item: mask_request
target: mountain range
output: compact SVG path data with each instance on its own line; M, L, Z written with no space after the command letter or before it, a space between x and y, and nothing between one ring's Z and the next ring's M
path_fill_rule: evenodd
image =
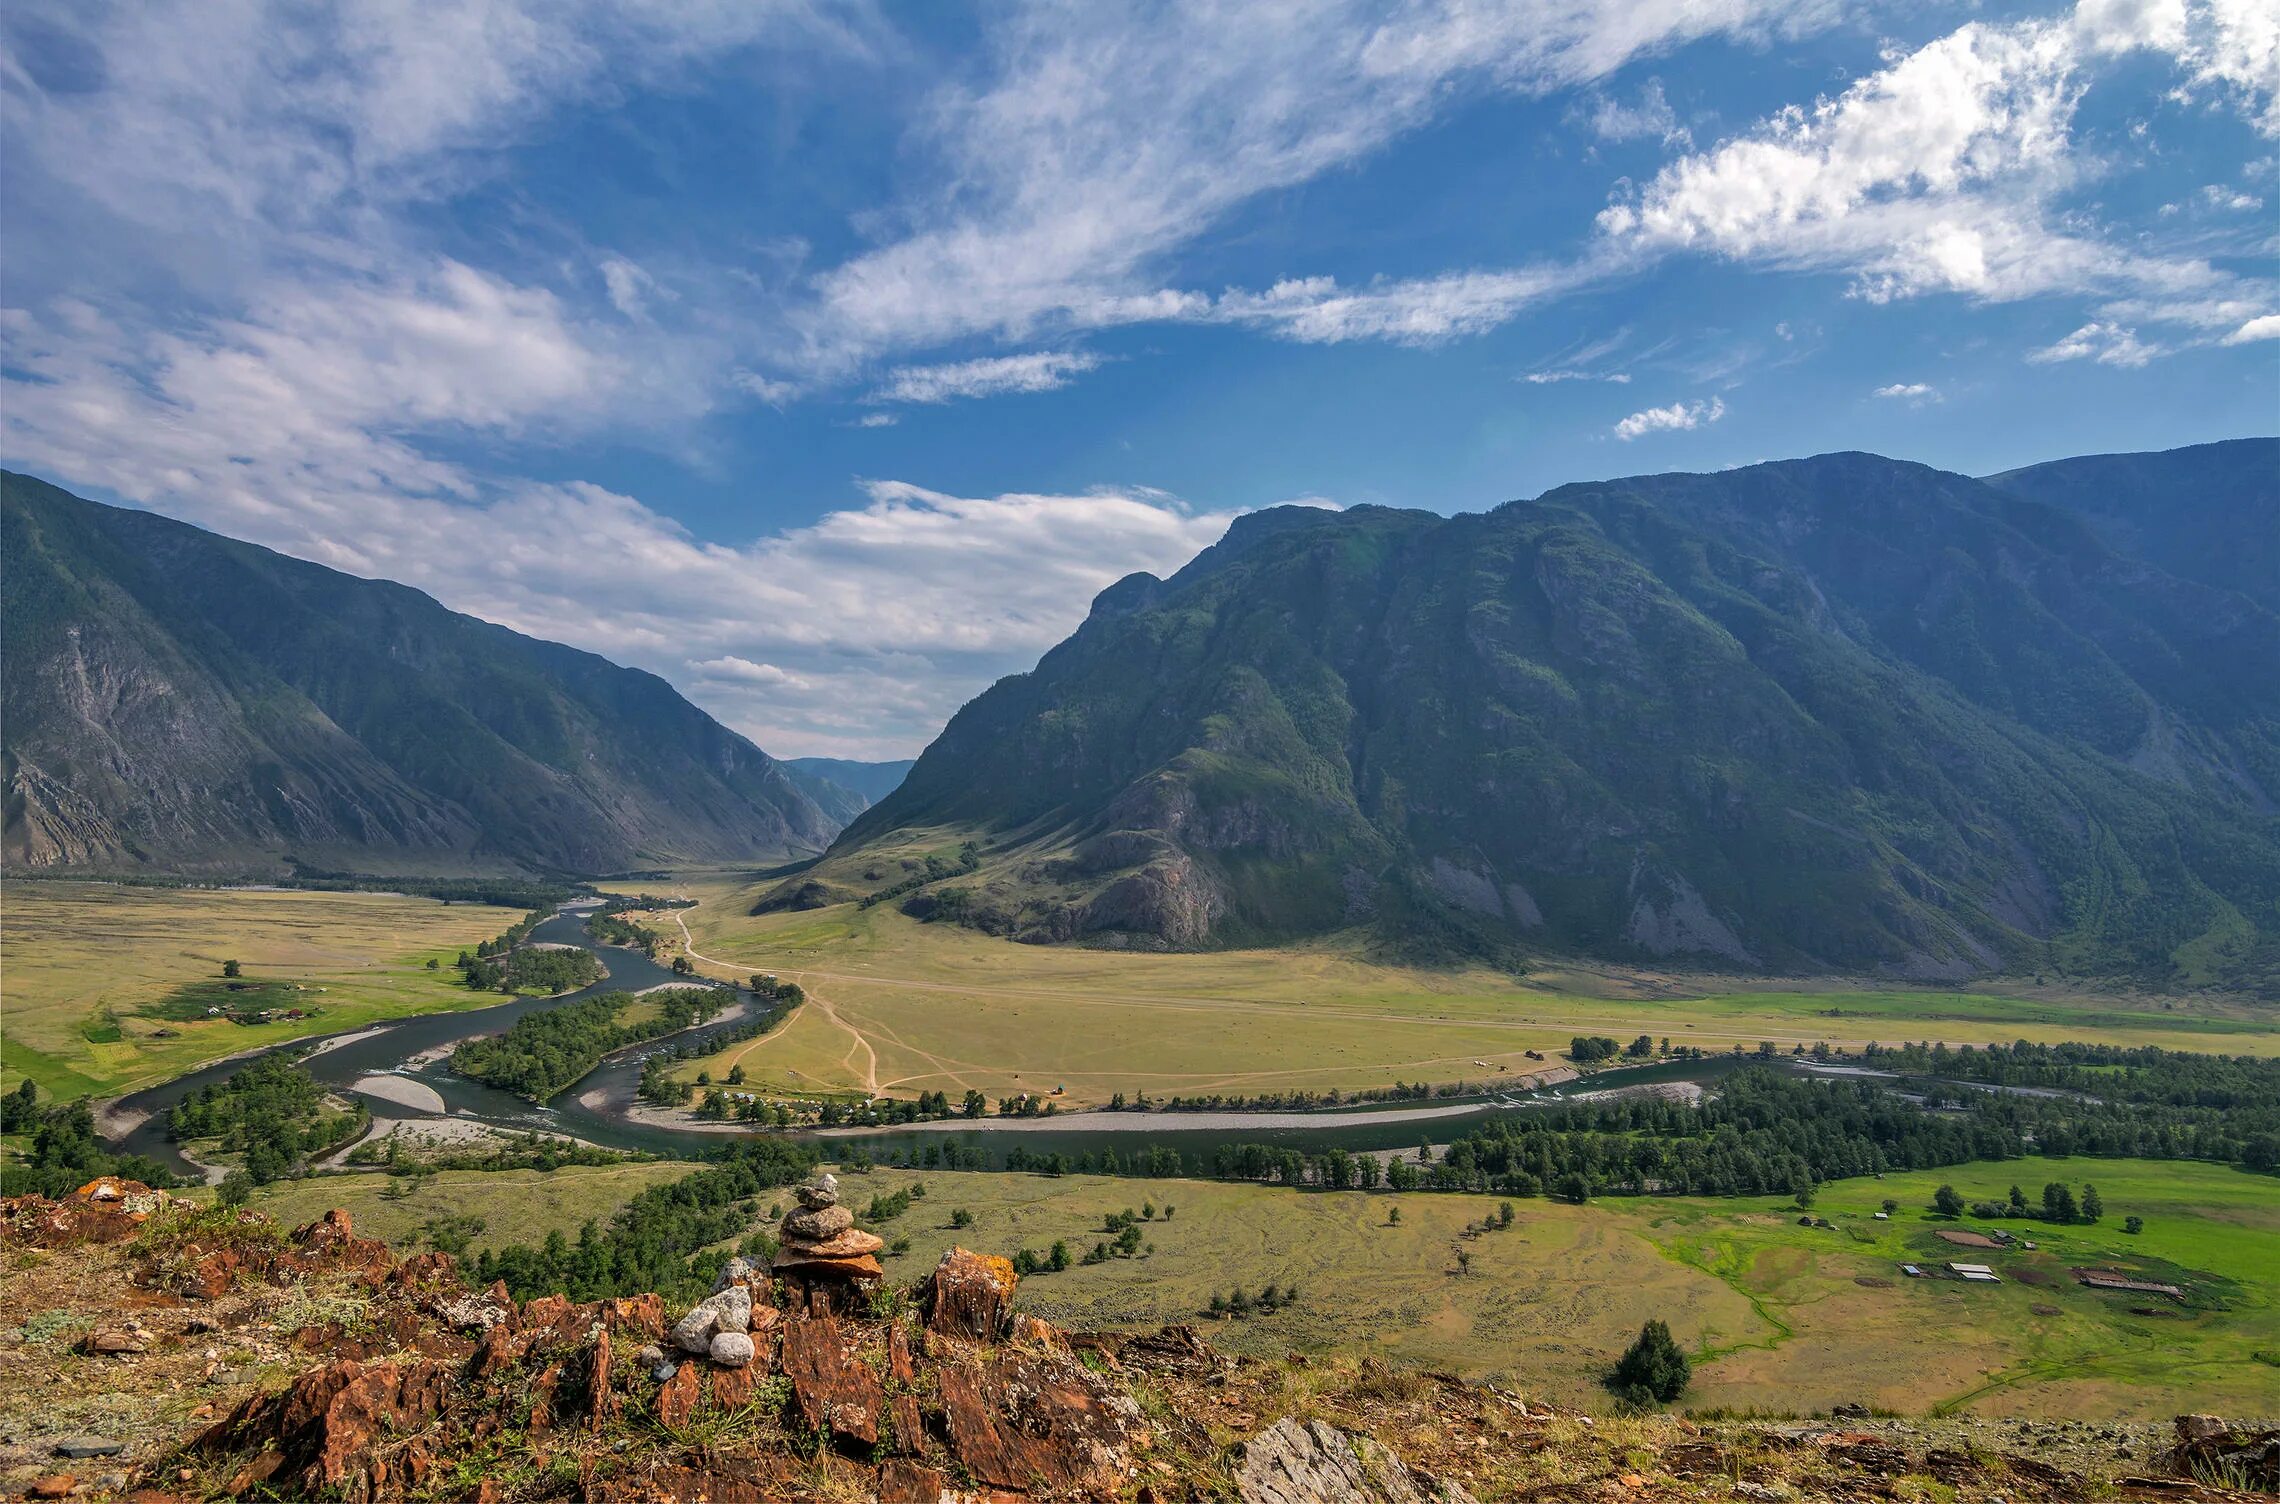
M1776 971L1844 970L1932 980L2014 969L2273 988L2280 976L2280 441L2256 439L2150 454L2066 460L1980 480L1860 453L1569 486L1481 514L1282 508L1252 514L1171 579L1134 574L1103 591L1073 637L964 707L895 789L843 830L823 861L768 894L763 909L893 897L911 914L1034 941L1180 948L1276 942L1360 927L1397 952L1435 957L1559 952Z
M851 820L853 816L882 799L898 787L913 765L913 759L885 761L862 761L824 757L802 757L783 760L786 766L798 772L823 781L841 794L852 797L841 802L851 805L843 819Z
M456 613L404 585L357 578L147 513L91 503L29 476L0 472L0 540L8 569L0 622L4 858L12 871L285 874L298 868L398 875L527 871L591 875L680 863L771 860L817 852L861 805L857 797L777 761L691 704L658 677Z

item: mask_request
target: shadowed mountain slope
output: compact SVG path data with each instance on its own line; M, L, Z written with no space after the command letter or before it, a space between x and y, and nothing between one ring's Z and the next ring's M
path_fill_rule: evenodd
M91 503L31 477L0 473L0 541L5 545L5 859L18 870L257 872L304 866L388 873L522 868L593 874L672 862L763 859L820 848L839 826L771 759L649 674L459 614L405 586L353 577L150 514Z

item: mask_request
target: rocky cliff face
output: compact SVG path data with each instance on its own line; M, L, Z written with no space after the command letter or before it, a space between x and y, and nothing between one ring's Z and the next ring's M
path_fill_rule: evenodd
M2161 1472L2271 1486L2280 1433L2241 1432L2210 1416L2181 1420L2175 1450L2155 1431L2105 1432L2087 1472L2069 1449L2019 1442L2038 1428L1951 1433L1898 1422L1708 1423L1654 1417L1593 1420L1497 1388L1328 1358L1270 1363L1221 1356L1188 1327L1141 1334L1069 1334L1018 1313L1016 1277L1005 1260L954 1249L918 1287L881 1297L875 1314L842 1317L767 1305L776 1288L751 1266L724 1268L723 1292L679 1320L654 1293L587 1302L466 1289L443 1254L399 1260L336 1212L289 1235L255 1215L200 1212L129 1182L99 1181L60 1201L0 1201L0 1330L12 1351L0 1368L0 1485L12 1495L177 1504L217 1498L682 1504L1046 1504L1050 1501L1230 1500L1246 1504L1450 1504L1544 1498L1640 1501L1921 1497L2023 1501L2247 1498ZM92 1413L114 1428L108 1435L73 1429Z
M2222 582L2167 572L2052 500L2063 475L2007 488L1866 455L1834 455L1707 476L1665 476L1574 486L1478 515L1288 509L1248 518L1173 579L1119 581L1073 638L962 710L895 792L856 820L803 882L810 903L903 881L914 847L972 837L989 850L979 874L923 884L911 909L1030 940L1180 946L1267 942L1360 924L1422 955L1584 952L1613 958L1955 979L2010 966L2280 988L2280 616ZM2211 532L2262 528L2232 491L2199 486L2190 450L2137 464Z
M458 614L405 587L354 578L153 516L89 503L28 477L0 474L0 540L8 561L0 685L6 860L18 870L268 872L289 866L381 873L525 869L594 874L677 861L743 860L819 850L839 826L782 767L651 676Z

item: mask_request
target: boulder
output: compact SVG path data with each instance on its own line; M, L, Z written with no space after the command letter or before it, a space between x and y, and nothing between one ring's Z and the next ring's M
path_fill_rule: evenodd
M1408 1467L1400 1458L1367 1437L1354 1437L1321 1421L1302 1422L1287 1416L1243 1445L1236 1485L1241 1504L1475 1504L1470 1494L1460 1486Z
M785 1241L812 1242L828 1239L852 1228L854 1220L853 1213L844 1207L835 1205L815 1210L801 1210L793 1212L784 1219L779 1233Z
M2204 1414L2177 1416L2174 1422L2177 1444L2163 1457L2167 1469L2178 1476L2199 1479L2225 1479L2231 1487L2254 1492L2280 1492L2280 1429L2236 1427L2219 1417Z
M752 1311L750 1291L743 1286L731 1286L697 1303L672 1330L672 1341L683 1351L701 1355L708 1353L713 1336L721 1332L744 1332L748 1330Z
M980 1342L996 1341L1008 1328L1011 1316L1011 1302L1019 1279L1009 1260L955 1246L946 1251L926 1285L925 1300L928 1329L935 1333Z
M744 1332L726 1331L717 1333L712 1337L708 1354L714 1363L727 1367L740 1368L747 1366L754 1360L756 1349L752 1338Z
M803 1208L810 1210L820 1210L838 1205L838 1183L833 1175L826 1173L797 1187L795 1193Z

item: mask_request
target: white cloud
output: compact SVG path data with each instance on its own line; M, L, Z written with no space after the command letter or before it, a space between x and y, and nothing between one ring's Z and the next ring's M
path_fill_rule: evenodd
M2280 339L2280 314L2265 314L2248 320L2222 338L2221 343L2230 346L2268 340Z
M1637 103L1628 105L1606 95L1595 95L1584 108L1571 112L1570 118L1584 124L1602 139L1620 142L1650 139L1665 145L1690 149L1693 143L1690 131L1678 120L1667 99L1660 79L1652 79L1640 90Z
M870 400L930 404L1010 393L1038 393L1066 387L1075 376L1098 368L1102 359L1088 352L1059 352L1045 351L998 357L985 357L950 364L902 367L889 372Z
M1912 405L1928 401L1935 402L1941 400L1941 394L1928 383L1917 382L1913 383L1893 383L1875 389L1874 394L1877 398L1909 401Z
M1551 266L1510 271L1453 273L1432 278L1387 282L1349 290L1328 277L1285 281L1259 293L1231 291L1220 296L1198 320L1256 326L1303 343L1337 343L1366 338L1422 347L1484 332L1507 322L1526 307L1542 303L1596 275L1582 268Z
M2160 345L2141 342L2133 329L2095 321L2086 324L2051 345L2030 352L2026 359L2036 363L2050 363L2089 359L2098 363L2127 368L2141 367L2157 356L2168 352Z
M737 368L729 374L729 385L767 405L780 408L802 396L805 389L798 382L764 375L747 369Z
M777 754L909 755L926 742L961 702L1004 674L1025 668L1082 620L1092 594L1136 568L1168 573L1220 536L1232 514L1191 510L1172 497L1136 490L959 498L892 481L870 484L863 505L826 513L813 524L737 545L703 542L635 499L587 484L493 483L351 424L323 426L334 404L292 405L293 394L263 381L203 390L137 381L113 330L85 312L73 327L50 330L12 312L5 326L14 355L34 371L8 406L7 446L28 467L67 486L101 489L227 533L368 577L402 580L487 619L656 671Z
M1557 384L1573 381L1587 381L1617 384L1629 384L1632 378L1627 372L1596 372L1573 368L1556 368L1525 372L1516 379L1525 383L1535 385Z
M1726 410L1722 398L1712 398L1690 402L1678 402L1633 413L1619 421L1611 431L1620 441L1629 442L1648 434L1659 432L1692 430L1722 420Z
M2071 138L2072 118L2094 58L2139 47L2167 48L2190 68L2242 51L2224 0L2095 0L2066 18L2005 24L1969 23L1807 108L1786 109L1737 138L1670 163L1641 189L1609 205L1597 221L1606 243L1642 256L1695 251L1773 267L1849 272L1856 296L1878 303L1942 292L1993 300L2076 294L2127 300L2155 322L2192 322L2210 302L2273 302L2271 283L2245 279L2198 256L2133 246L2106 236L2086 213L2061 206L2097 164L2081 161ZM2229 208L2239 196L2225 190L2203 196ZM2127 359L2168 347L2138 343Z
M1364 158L1481 88L1537 93L1601 79L1631 60L1702 37L1826 22L1832 9L1820 0L1653 0L1427 4L1386 12L1367 0L1290 0L1264 7L1177 0L1136 14L1101 6L1031 6L1012 10L996 41L1004 69L982 86L947 86L926 112L924 138L942 158L940 200L916 206L912 232L822 274L808 334L826 355L930 345L978 333L1021 335L1051 324L1090 326L1207 312L1193 293L1160 291L1159 263L1243 202ZM1473 312L1395 309L1366 291L1339 295L1347 313L1286 317L1274 292L1217 300L1228 315L1295 338L1435 338L1480 327L1490 308L1523 306L1483 284L1504 273L1453 274L1411 284L1431 301L1455 295Z
M862 429L878 429L896 426L899 421L898 416L891 413L873 412L864 414L853 420L849 426Z

